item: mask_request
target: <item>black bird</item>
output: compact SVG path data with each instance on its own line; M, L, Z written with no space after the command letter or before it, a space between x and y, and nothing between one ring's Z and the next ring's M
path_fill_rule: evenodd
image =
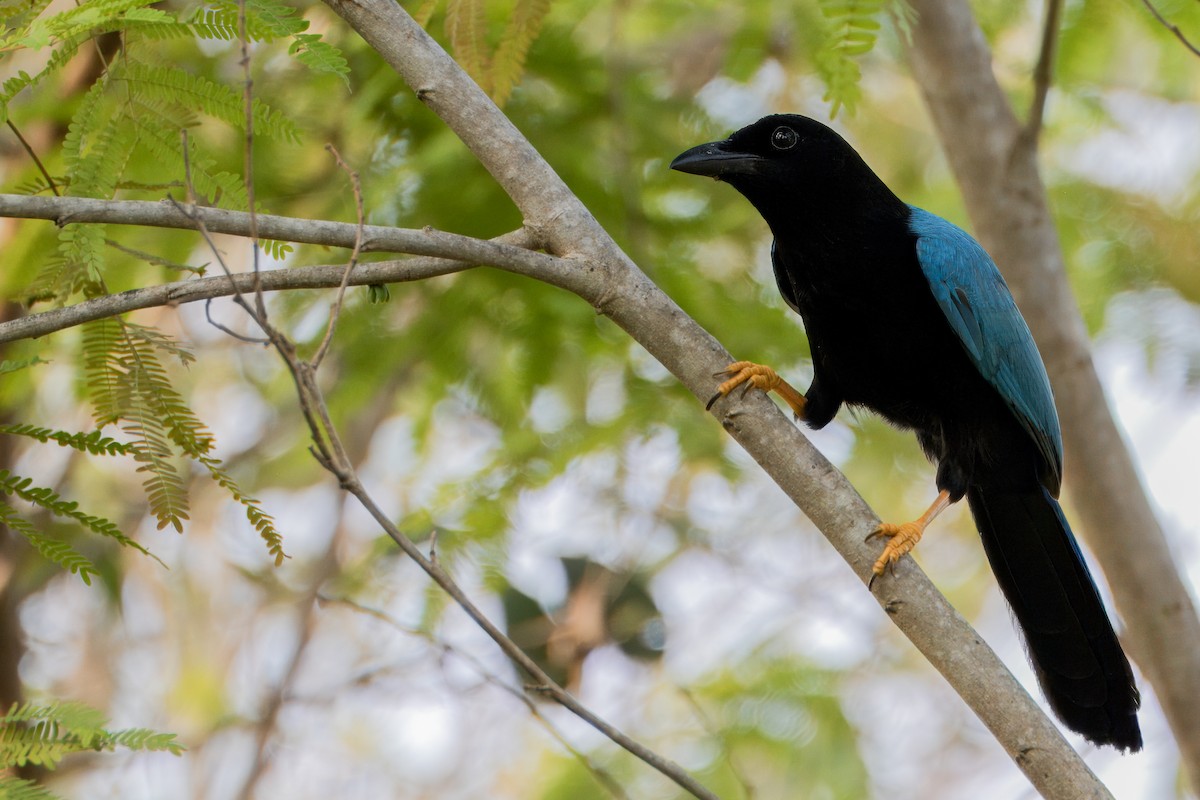
M1143 746L1136 715L1140 699L1131 671L1075 539L1056 499L1061 485L1062 449L1059 423L1044 365L1004 280L991 258L965 231L934 215L901 202L843 138L822 123L797 115L773 115L735 132L726 140L697 146L676 157L670 168L727 182L753 203L773 232L772 262L778 287L786 303L803 318L813 358L814 379L803 396L768 367L737 361L718 377L728 377L708 405L743 383L779 393L806 424L818 429L829 423L843 403L872 409L900 428L913 429L923 450L937 465L938 498L921 518L901 525L883 524L874 532L888 541L873 570L875 576L912 549L931 520L950 504L966 496L993 571L1025 637L1037 678L1054 711L1068 727L1093 742L1135 751Z

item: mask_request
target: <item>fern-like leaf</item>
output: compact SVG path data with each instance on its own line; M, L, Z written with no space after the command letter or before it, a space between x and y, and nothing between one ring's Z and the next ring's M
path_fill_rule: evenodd
M201 38L230 41L238 37L238 26L236 13L231 15L224 10L207 7L197 7L190 16L184 18L181 22L189 27Z
M441 0L424 0L418 8L412 15L415 21L423 28L427 28L430 21Z
M37 19L50 4L51 0L5 0L0 6L0 27L7 31L23 31L27 29L32 21Z
M115 524L104 518L87 514L79 510L77 503L65 500L51 489L34 485L32 479L22 477L0 468L0 493L16 496L32 505L42 508L59 517L72 520L90 531L114 540L124 546L133 548L146 555L153 556L144 546L123 534Z
M71 448L94 455L107 456L132 454L133 449L131 445L117 441L104 435L99 429L86 434L69 432L22 424L0 424L0 434L16 435L31 438L43 443L53 441L62 446Z
M244 129L245 119L242 92L176 68L146 64L130 60L116 76L130 83L134 90L169 102L185 102L200 109L204 113L219 119L238 129ZM297 144L301 138L293 122L281 113L256 99L253 104L253 122L256 133Z
M0 375L13 373L27 368L33 366L50 363L36 356L32 358L21 360L6 360L0 361Z
M861 71L857 59L871 51L876 43L881 25L880 19L890 0L819 0L819 5L826 24L826 41L816 58L816 66L826 86L825 100L831 103L831 117L835 117L843 108L852 113L861 96Z
M260 240L260 247L273 259L279 261L283 260L286 256L294 251L294 247L291 243L274 240Z
M132 101L137 112L132 119L138 131L139 143L154 156L168 174L173 171L183 179L185 172L179 130L188 126L190 111L169 100L139 96ZM205 155L193 139L189 139L189 171L193 190L208 203L215 204L219 201L224 205L241 210L248 208L248 193L240 175L215 169L216 161Z
M164 734L138 728L114 731L105 730L107 719L103 714L81 703L68 701L43 705L27 704L20 706L14 703L0 721L0 769L32 764L52 769L67 755L78 752L111 750L118 746L141 751L166 751L178 755L186 749L175 740L174 734Z
M445 23L445 28L455 58L465 70L485 91L489 91L489 62L486 35L486 23L484 0L448 0Z
M73 574L77 574L86 585L91 585L91 575L98 575L98 570L92 561L82 555L67 543L39 532L33 524L21 516L7 503L0 501L0 522L10 530L20 535L44 558Z
M154 4L155 0L85 0L72 8L43 20L39 19L34 23L19 43L32 47L44 46L52 39L62 40L91 32L95 29L104 27L113 21L124 17L127 12Z
M301 33L295 36L288 52L314 72L338 75L349 88L349 64L337 48L322 40L321 35Z
M121 333L119 319L107 318L82 324L83 388L93 407L93 416L98 427L102 428L119 420L122 416L124 399L122 389L124 374L111 359L110 355L116 347Z
M156 518L160 529L169 525L182 532L182 521L188 518L186 490L174 462L167 421L161 413L160 403L153 393L166 377L156 377L162 372L152 346L138 347L136 338L128 333L125 322L117 317L83 324L83 344L85 387L93 404L95 419L99 427L124 420L122 428L132 439L132 456L139 465L137 471L146 475L143 485L152 512Z
M208 456L200 456L196 460L208 470L214 481L228 492L244 507L247 518L267 545L268 551L274 558L275 566L280 566L285 558L289 557L283 549L283 541L282 536L275 527L274 519L262 509L260 502L255 498L243 492L233 479L223 468L219 460Z
M526 57L539 32L551 5L550 0L518 0L492 60L491 74L492 96L498 106L504 106L523 73Z
M270 41L298 34L307 30L309 23L298 16L295 8L275 0L245 0L247 33L250 39L256 41ZM223 28L231 28L235 38L239 27L238 17L239 7L237 0L210 0L204 17Z
M0 777L0 800L62 800L59 796L53 794L44 788L30 781L22 779Z
M106 750L117 746L136 751L167 751L177 755L181 754L184 750L183 745L178 742L175 734L161 733L142 728L132 728L112 732L105 740L103 745Z

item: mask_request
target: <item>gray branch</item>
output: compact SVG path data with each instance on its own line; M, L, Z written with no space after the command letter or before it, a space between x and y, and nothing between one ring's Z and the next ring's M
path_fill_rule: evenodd
M1047 363L1063 425L1066 485L1085 536L1109 580L1118 610L1127 624L1123 635L1132 656L1157 692L1195 786L1200 778L1200 714L1195 713L1197 677L1200 673L1200 625L1190 593L1177 568L1126 445L1108 407L1091 356L1086 331L1066 278L1063 256L1039 171L1035 140L1025 135L992 71L990 50L966 0L911 0L920 19L913 32L911 56L915 72L980 239L1003 269Z
M72 197L52 197L0 194L0 217L50 220L61 226L76 223L103 223L197 230L200 221L208 232L247 236L252 234L249 213L204 206L195 206L170 201L119 201ZM486 264L518 271L547 281L560 272L556 259L531 251L538 243L528 230L515 245L507 239L483 240L426 228L420 230L364 225L361 252L393 252L453 259L471 264ZM354 248L358 228L357 224L292 218L256 213L257 234L261 238L288 242Z

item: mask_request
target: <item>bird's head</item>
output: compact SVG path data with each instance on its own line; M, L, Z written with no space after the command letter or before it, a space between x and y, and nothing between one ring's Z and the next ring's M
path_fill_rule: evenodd
M836 207L844 200L853 203L861 201L862 193L889 192L856 152L838 133L818 121L796 114L770 115L731 134L727 139L696 146L679 155L670 165L673 170L710 177L730 184L749 199L770 222L775 209L782 204L794 209L814 204Z

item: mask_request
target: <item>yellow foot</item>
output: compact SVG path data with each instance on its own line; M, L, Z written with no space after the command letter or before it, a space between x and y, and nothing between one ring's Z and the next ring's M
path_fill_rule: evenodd
M870 534L866 537L868 541L877 536L882 536L888 539L883 551L872 567L872 575L867 585L871 588L875 580L890 566L894 567L897 561L912 550L920 540L926 528L950 503L950 492L943 489L933 503L921 517L914 521L900 524L882 523Z
M797 390L781 378L771 367L746 361L739 361L731 364L724 370L714 375L714 377L728 377L718 388L716 394L707 402L706 409L710 409L717 399L728 395L736 388L744 385L744 392L754 387L766 392L774 391L787 402L798 419L804 419L806 400Z
M880 576L888 566L892 565L912 550L921 539L925 526L918 521L900 524L882 523L870 535L867 539L879 536L888 537L884 550L874 564L872 570L874 576Z

